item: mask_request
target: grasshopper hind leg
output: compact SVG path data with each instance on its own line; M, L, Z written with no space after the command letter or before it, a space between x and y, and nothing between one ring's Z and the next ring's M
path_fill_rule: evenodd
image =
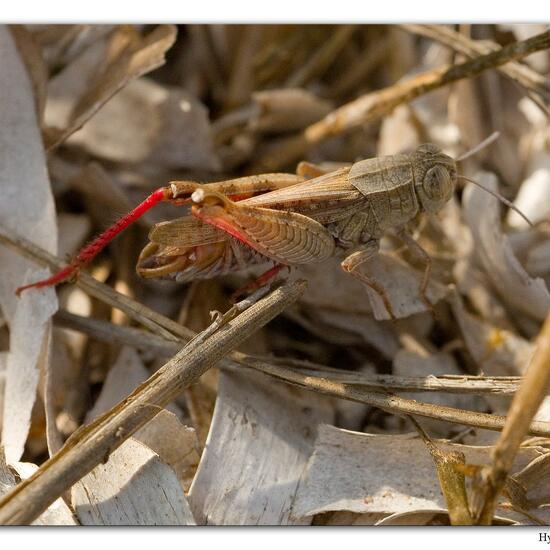
M268 284L272 279L276 277L281 270L287 266L283 264L276 264L254 280L233 292L230 298L234 303L240 298L245 295L251 294L262 287Z
M383 286L376 281L360 271L359 270L360 266L366 262L379 251L379 240L371 240L366 243L363 249L357 251L351 254L344 259L341 264L342 269L368 286L378 294L382 300L386 309L392 320L396 320L392 305Z

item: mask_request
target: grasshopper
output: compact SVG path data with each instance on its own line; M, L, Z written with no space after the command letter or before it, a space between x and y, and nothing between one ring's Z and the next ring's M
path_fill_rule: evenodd
M187 181L175 181L155 191L139 205L84 248L68 266L48 278L18 289L17 294L28 288L55 285L71 278L121 231L160 201L191 205L190 215L155 225L149 235L149 242L140 254L136 270L144 278L167 278L180 282L217 277L232 272L241 271L252 265L266 264L271 267L245 290L264 285L283 268L322 262L333 256L342 257L341 268L380 294L391 318L395 318L391 304L382 286L361 271L360 266L378 252L380 239L387 231L393 231L425 265L418 292L428 307L432 307L426 295L431 267L430 257L406 230L407 224L421 213L436 214L454 194L458 178L456 161L434 144L422 144L413 152L363 160L328 173L312 165L301 163L296 174L265 174L206 184Z

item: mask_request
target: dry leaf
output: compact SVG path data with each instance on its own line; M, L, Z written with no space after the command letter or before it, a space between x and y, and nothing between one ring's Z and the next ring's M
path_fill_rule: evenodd
M3 26L0 30L0 55L3 60L2 67L0 115L0 185L3 191L3 198L0 202L0 216L2 223L55 254L57 237L54 206L46 170L46 163L36 116L35 103L31 83L8 30ZM40 371L47 372L49 359L50 317L58 309L54 290L27 292L18 300L15 295L16 286L48 276L45 270L27 272L30 263L3 247L0 251L0 304L10 326L10 351L7 361L2 437L8 463L14 463L21 457L29 430L31 413L35 401Z
M10 467L6 464L2 447L0 447L0 496L7 494L11 489L17 485L18 481L16 474L23 480L31 476L37 469L36 465L29 463L16 462ZM57 498L31 525L48 525L52 526L59 525L78 525L76 519L67 504L61 498Z
M57 299L53 287L37 291L27 292L23 294L10 326L10 350L7 361L2 436L2 443L5 449L7 463L12 464L21 458L30 426L31 414L35 401L41 370L45 373L48 369L51 332L51 317L57 309ZM22 280L24 284L47 277L49 273L47 270L40 270Z
M250 121L249 126L251 130L266 133L279 133L302 129L310 124L319 120L329 113L333 107L331 103L317 97L309 91L299 88L277 89L263 90L252 94L252 98L258 110Z
M177 31L175 25L160 25L143 38L134 29L127 27L121 27L111 38L108 45L96 43L91 47L98 50L94 57L95 62L104 61L101 65L94 66L102 68L101 72L96 69L84 89L84 94L80 96L77 103L70 111L70 119L65 129L49 134L49 148L57 146L82 126L114 95L132 80L145 74L162 65L165 60L165 53L173 44L176 38ZM107 63L106 68L103 63Z
M421 142L418 122L414 120L412 111L410 107L406 105L400 105L389 116L385 117L382 123L380 131L380 136L378 141L377 152L379 156L391 155L414 150Z
M535 348L531 343L512 332L486 323L466 311L459 295L453 292L450 299L454 315L459 324L467 349L478 364L481 370L488 375L516 376L523 374L528 365Z
M0 88L2 100L0 104L0 186L2 190L2 199L0 203L0 218L2 223L52 253L56 252L57 237L54 204L50 189L46 168L46 160L37 123L31 84L16 49L10 34L6 27L0 27L0 54L2 61ZM2 246L0 250L0 305L8 322L12 319L17 308L18 300L13 291L21 284L26 271L36 265Z
M200 169L215 171L220 169L220 164L214 151L207 109L193 96L179 88L162 86L147 78L140 78L130 83L113 97L80 131L71 138L70 143L81 145L89 152L108 161L136 163L141 162L151 162L165 167Z
M387 297L392 306L393 312L396 318L407 317L416 313L427 311L426 305L420 297L419 290L422 274L413 269L402 261L386 254L381 253L374 256L361 266L362 271L381 285L384 289ZM387 320L391 317L378 293L365 285L374 315L376 320ZM429 282L426 293L429 300L433 305L446 296L447 288L432 277Z
M330 511L345 510L357 513L382 513L389 514L425 511L445 511L445 504L432 458L421 439L413 437L412 434L391 436L366 434L339 429L333 426L324 425L319 428L319 433L315 448L299 486L293 513L298 518ZM477 447L439 442L436 444L446 451L457 451L465 454L467 464L489 463L491 447ZM539 455L540 449L530 447L521 449L517 456L515 472ZM513 514L499 510L499 515L507 517Z
M191 508L199 524L220 525L269 525L308 524L309 520L296 520L291 517L293 503L300 476L310 455L318 424L334 416L327 400L312 394L252 373L241 374L223 372L220 377L218 398L211 428L203 455L189 494Z
M526 215L533 224L544 221L550 221L550 168L540 168L532 173L522 184L514 201L514 205L522 212ZM511 227L519 229L526 229L529 227L527 223L518 213L513 210L509 210L507 217L507 222Z
M170 404L166 410L162 410L147 424L133 435L134 439L146 445L153 451L167 464L172 467L178 478L187 490L200 458L199 447L195 430L183 425L174 412L180 412L175 404ZM149 373L134 348L124 346L121 351L115 363L110 369L100 394L93 407L86 416L86 422L90 422L132 393L135 388L149 377Z
M149 376L149 372L145 367L139 355L135 349L125 345L121 350L114 365L110 368L101 392L93 407L86 415L86 422L90 422L132 393L138 385L145 381ZM170 404L167 409L178 412L177 405ZM154 418L151 422L155 422Z
M179 481L172 469L160 460L158 456L145 445L131 438L111 455L106 463L95 468L72 488L72 504L80 521L84 525L194 525L195 523Z
M183 425L175 414L164 409L155 418L134 434L134 438L140 441L152 450L167 464L171 467L182 484L184 491L188 491L200 460L200 445L194 428Z

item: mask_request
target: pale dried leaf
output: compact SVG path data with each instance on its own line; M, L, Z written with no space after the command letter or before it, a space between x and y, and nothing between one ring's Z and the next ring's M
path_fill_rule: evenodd
M46 169L46 161L38 125L32 86L8 29L3 26L0 30L0 56L2 60L2 76L0 84L0 184L3 194L0 204L0 218L5 225L52 253L56 252L57 233L54 204ZM31 412L35 401L40 371L47 372L49 359L50 318L57 308L57 298L52 290L26 292L19 301L15 295L15 289L22 284L48 276L47 270L36 271L35 265L5 248L0 248L0 304L10 327L10 352L8 356L4 389L2 441L5 447L8 462L13 463L21 457L30 426Z
M400 105L390 115L384 118L381 126L377 149L378 156L391 155L414 150L420 143L420 137L418 124L414 121L411 108L406 105Z
M200 459L199 448L195 431L183 425L174 412L179 412L176 404L169 404L167 410L163 410L147 424L133 435L134 439L146 445L174 470L179 480L184 484L184 488L188 488L192 476ZM140 357L133 347L123 346L115 363L110 369L99 396L93 407L86 416L86 422L90 422L132 393L134 389L148 378L149 374Z
M411 434L386 436L352 432L325 425L320 427L315 449L298 488L293 514L298 518L330 511L345 510L357 513L382 513L391 514L423 511L445 511L445 502L440 489L436 471L432 458L423 441ZM466 454L466 463L473 464L489 463L491 447L475 447L436 441L443 451L458 451ZM540 448L521 448L517 457L514 471L518 471L539 454ZM502 512L503 516L508 517L508 513Z
M342 511L332 512L324 514L315 517L313 525L336 526L374 525L378 524L381 520L387 516L386 514L380 514L376 513L368 514L356 514L351 512Z
M311 452L318 424L334 416L328 401L315 395L252 373L241 374L222 372L220 378L218 398L206 447L189 494L190 505L199 524L228 525L269 525L308 524L310 520L297 520L290 517L298 482Z
M422 274L395 257L380 253L369 259L360 269L384 288L387 297L392 306L395 317L401 318L428 310L419 293ZM368 295L375 319L384 320L391 318L379 294L366 285L364 287ZM434 305L447 295L447 288L432 277L429 282L426 293L429 301Z
M450 299L454 315L458 322L467 348L484 373L491 376L515 376L523 374L528 365L535 348L531 343L510 331L499 328L482 321L466 311L459 295L453 292Z
M160 25L144 37L139 36L136 30L126 27L120 28L107 45L102 48L100 60L105 56L106 68L101 63L101 71L95 70L82 95L70 112L69 121L64 129L49 136L50 146L55 146L62 142L82 126L114 95L132 80L145 74L162 65L165 60L165 53L174 43L177 32L175 25Z
M257 114L250 120L249 125L251 130L268 133L273 132L284 132L302 129L324 117L332 110L333 106L330 102L319 98L309 91L299 88L287 88L285 89L277 89L263 90L252 94L252 98L258 109Z
M55 128L63 128L69 126L71 113L78 99L85 94L101 64L106 54L108 42L104 35L102 38L89 44L86 48L58 73L48 81L47 99L44 116L45 125Z
M376 525L406 526L435 525L433 524L450 525L448 514L439 510L418 510L420 511L415 511L399 513L395 513L385 517L376 523Z
M48 77L48 70L44 61L40 47L27 28L23 25L10 25L10 31L18 49L20 55L24 63L30 79L32 83L35 100L37 118L40 126L43 120L46 98Z
M110 369L103 385L102 390L92 409L86 414L86 422L90 422L132 393L138 385L145 381L149 376L149 372L145 367L139 355L135 349L125 345L121 350L116 361ZM169 405L168 408L177 411L176 405Z
M507 237L502 233L499 213L500 207L497 199L476 186L468 183L463 196L464 213L476 243L475 252L493 285L505 302L521 312L538 320L543 320L550 309L550 294L543 280L531 278L514 255ZM474 179L493 191L497 191L497 181L495 176L489 173L479 173Z
M53 288L23 293L10 326L10 349L7 362L2 434L2 443L5 448L7 463L12 464L21 458L30 426L32 408L35 402L41 367L46 373L49 360L49 345L51 334L51 317L57 309L57 299ZM48 276L48 270L39 270L26 277L22 282L25 284Z
M134 438L140 441L156 453L166 463L171 466L186 492L189 488L200 460L200 447L195 429L182 424L175 414L164 409L152 420L134 434Z
M550 168L540 168L532 173L522 184L515 200L514 205L529 218L533 224L544 221L550 221ZM529 227L526 221L516 212L510 209L507 216L507 221L510 226L519 229L526 229Z
M98 466L72 488L72 504L81 523L85 525L194 525L195 523L179 481L173 470L145 445L130 438L110 456L106 463Z
M109 370L107 377L103 385L102 390L93 407L87 414L86 418L86 422L90 422L109 409L114 405L129 395L136 387L147 379L149 374L135 349L125 345L121 350L116 361Z
M73 256L82 246L86 240L91 228L91 222L88 216L80 214L61 213L58 217L58 255L62 258L67 258Z
M525 266L528 272L533 276L540 276L547 275L550 271L550 240L544 240L530 248L526 257Z
M297 270L299 276L307 278L309 283L306 291L300 301L310 304L315 307L333 309L353 313L371 313L371 308L362 284L344 272L340 266L341 259L331 258L323 263L322 270L316 265L301 265Z
M37 467L35 464L17 462L10 466L6 465L3 449L0 445L0 498L6 494L18 484L18 476L22 479L26 479L36 471ZM78 523L66 503L61 498L57 498L32 524L33 525L77 525Z
M0 57L2 58L0 86L0 94L2 98L0 105L0 187L2 191L2 199L0 203L0 218L3 224L52 253L56 253L57 234L56 229L54 204L49 185L46 167L46 160L37 123L31 84L7 28L0 27ZM20 286L26 270L34 264L2 246L0 250L0 305L8 322L14 316L18 301L14 293L16 287Z
M69 507L62 498L58 498L49 506L47 510L42 513L31 525L42 525L57 526L80 525ZM15 462L12 466L22 480L26 479L36 472L38 468L35 464L24 462ZM0 463L0 469L2 467Z
M166 87L144 77L130 83L110 100L70 141L83 147L91 153L107 160L118 162L153 162L158 165L176 168L182 167L199 169L216 170L220 168L219 161L215 155L207 109L195 98L183 90L175 87Z

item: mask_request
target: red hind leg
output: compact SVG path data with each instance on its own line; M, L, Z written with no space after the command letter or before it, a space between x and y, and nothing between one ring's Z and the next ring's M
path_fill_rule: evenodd
M172 191L170 187L165 187L156 190L134 209L123 217L83 248L75 258L71 261L69 265L55 273L51 277L28 285L17 288L16 293L18 295L25 290L32 288L40 288L48 286L54 286L75 276L80 268L92 260L113 238L159 202L172 199Z
M261 275L257 278L246 285L236 290L231 296L231 300L235 302L242 296L246 294L249 294L262 287L265 285L280 272L283 268L288 266L281 264L277 264Z

